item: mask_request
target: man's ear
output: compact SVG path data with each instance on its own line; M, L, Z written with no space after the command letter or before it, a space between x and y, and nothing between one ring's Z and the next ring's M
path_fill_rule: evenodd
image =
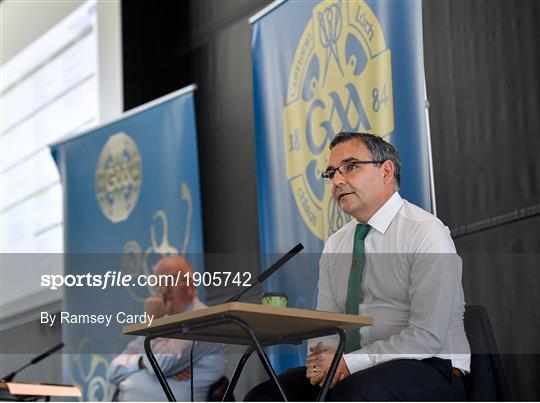
M384 183L387 184L391 183L394 179L395 166L394 165L392 161L388 160L387 160L382 163L381 167L383 178Z

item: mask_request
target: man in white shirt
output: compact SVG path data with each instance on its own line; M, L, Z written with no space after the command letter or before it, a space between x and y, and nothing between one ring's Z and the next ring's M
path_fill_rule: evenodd
M152 349L177 401L191 401L190 381L193 376L194 390L194 401L206 401L209 387L224 375L226 362L224 345L218 344L197 342L194 350L193 375L190 368L190 359L191 341L165 338L151 341ZM166 396L145 354L143 337L138 337L127 345L122 354L113 359L108 370L108 380L117 386L117 401L166 401ZM183 280L176 285L161 283L158 294L147 298L145 302L145 310L147 314L160 317L166 314L171 315L206 308L205 304L199 299L193 281L187 282L186 275L191 276L192 270L188 262L180 256L168 256L161 259L154 268L154 275L176 279L178 272Z
M462 400L466 398L462 377L470 368L470 351L463 324L464 298L461 282L461 263L447 227L434 216L401 198L398 192L400 177L400 160L396 149L379 137L362 133L340 133L331 142L328 166L323 176L332 188L332 194L341 209L352 217L351 221L331 236L326 243L320 261L317 310L373 316L374 325L347 333L346 351L339 363L329 396L333 400L369 401L374 400ZM329 367L337 344L335 337L311 341L305 367L292 369L279 377L290 400L315 400ZM280 400L272 384L267 382L258 386L248 393L245 400Z

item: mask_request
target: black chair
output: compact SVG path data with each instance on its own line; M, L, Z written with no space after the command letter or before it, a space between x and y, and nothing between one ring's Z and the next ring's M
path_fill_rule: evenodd
M511 400L509 389L487 312L484 306L476 305L468 305L465 310L464 321L465 330L471 349L471 371L464 379L468 401L506 401Z

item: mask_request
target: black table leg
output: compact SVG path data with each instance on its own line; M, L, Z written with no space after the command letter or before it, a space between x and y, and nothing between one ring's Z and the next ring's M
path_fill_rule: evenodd
M344 331L339 328L335 328L336 333L339 335L339 341L334 357L330 366L328 372L327 376L320 391L316 401L325 401L328 392L333 378L337 369L338 365L343 353L346 339L346 335Z
M288 401L286 395L280 382L275 372L272 367L266 354L251 327L247 322L238 318L232 316L227 318L232 322L235 323L241 327L250 338L252 342L254 347L258 354L262 364L270 378L275 384L284 401Z
M150 341L158 337L167 337L181 331L181 333L188 333L192 330L215 326L224 323L234 323L241 327L251 340L252 344L244 353L239 362L224 396L223 401L230 399L244 367L250 355L256 350L262 364L271 380L273 381L282 397L284 402L288 400L283 388L276 374L271 365L262 345L257 338L252 328L246 321L231 315L221 315L220 317L183 327L182 329L169 330L157 333L146 337L144 341L144 345L147 356L154 371L169 401L176 401L171 389L151 349ZM301 340L325 336L337 333L339 337L339 342L336 352L329 369L328 375L318 396L316 401L323 401L325 400L338 365L344 350L346 336L344 331L339 328L328 328L323 332L307 333L291 338L284 338L279 340L279 343L291 343L296 344ZM267 346L277 344L278 339L269 343L267 341Z
M224 395L222 401L231 401L232 396L237 383L240 377L242 371L247 361L255 349L252 347L248 347L240 359L235 370Z
M155 373L166 395L167 399L171 402L176 401L175 397L156 359L151 349L150 342L156 337L149 336L144 339L144 346L146 354Z

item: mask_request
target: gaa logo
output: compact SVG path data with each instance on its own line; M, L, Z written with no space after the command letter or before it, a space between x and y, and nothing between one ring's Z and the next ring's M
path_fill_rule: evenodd
M99 205L102 212L111 222L116 223L126 220L136 205L140 192L142 180L142 166L140 152L135 142L126 133L118 133L110 137L104 146L100 154L96 170L96 197Z
M336 133L343 131L359 131L376 133L384 136L390 134L394 128L391 64L391 54L386 45L382 30L375 15L364 1L324 1L316 6L299 42L289 75L286 104L283 111L287 175L297 206L304 221L314 235L324 240L343 225L349 219L339 208L331 196L331 191L320 175L326 168L329 143Z

